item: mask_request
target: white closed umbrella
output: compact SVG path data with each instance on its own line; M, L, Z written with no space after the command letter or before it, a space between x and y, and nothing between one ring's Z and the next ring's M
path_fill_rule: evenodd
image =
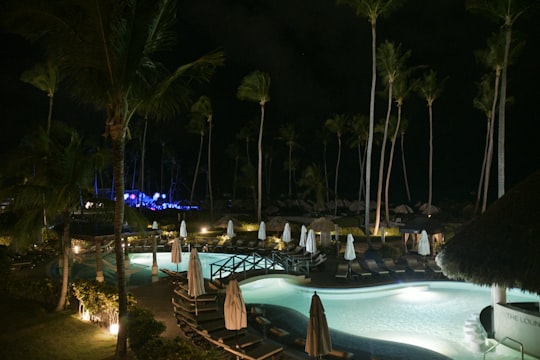
M346 247L344 255L344 259L348 261L348 273L350 276L351 272L351 262L356 259L356 254L354 246L354 239L353 235L349 233L347 236L347 240Z
M237 280L232 279L227 286L223 309L224 313L224 318L225 328L228 330L236 330L238 335L238 330L245 328L247 328L247 314L245 302L243 298L242 293Z
M232 220L229 220L227 226L227 237L231 239L235 236L234 229L234 224Z
M181 262L182 258L182 252L181 247L177 238L175 238L172 243L171 250L171 263L172 263L176 264L177 268L177 273L178 271L178 264Z
M313 229L310 229L307 236L306 243L306 252L308 252L312 254L312 255L317 252L317 247L315 234Z
M182 220L180 228L180 237L184 239L188 238L187 237L187 228L185 220Z
M305 347L305 351L308 355L319 359L332 351L332 347L330 335L324 308L320 298L315 291L312 297L309 313L309 317L306 340Z
M206 293L205 288L201 262L199 256L197 249L193 248L190 254L190 258L188 266L188 271L187 275L188 281L188 294L195 298L195 310L197 316L198 314L197 301L197 297Z
M287 245L291 240L291 232L289 223L286 223L284 226L284 228L282 236L282 241L286 243Z
M299 244L299 246L304 247L306 246L307 230L308 229L304 226L306 225L302 225L301 230Z
M352 234L348 234L347 236L347 240L346 247L344 255L344 259L348 261L351 261L356 259L356 254L354 246L354 238Z
M261 221L258 232L258 239L261 240L266 240L266 226L264 221Z
M426 230L422 230L421 232L421 236L418 245L418 254L424 256L430 255L430 246L428 236Z

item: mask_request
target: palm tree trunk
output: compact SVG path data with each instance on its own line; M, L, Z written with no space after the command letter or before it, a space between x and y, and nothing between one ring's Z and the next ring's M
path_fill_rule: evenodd
M334 198L335 196L334 205L334 216L338 215L337 214L338 204L338 184L339 168L341 156L341 136L342 135L338 134L338 154L336 164L335 184L334 185Z
M431 214L432 196L432 180L433 158L433 117L432 104L430 103L428 108L429 112L429 165L429 169L428 182L429 180L428 189L428 218Z
M69 278L69 255L71 248L70 225L70 213L68 212L67 214L63 213L64 222L64 226L62 239L61 246L63 263L62 270L62 280L61 291L55 311L57 312L62 311L65 309L66 302L67 298Z
M121 235L124 218L124 202L122 194L124 193L124 163L125 141L125 131L122 125L112 125L120 128L121 133L115 133L111 130L113 169L114 176L116 180L114 186L116 195L114 218L114 228L115 250L117 273L117 279L119 311L119 330L117 340L115 359L125 359L127 352L128 315L127 302L127 288L124 259L124 254L122 250L122 240Z
M482 198L482 192L483 187L482 187L484 180L486 169L488 154L490 131L492 125L490 123L491 119L489 117L487 121L485 141L484 154L481 169L480 177L477 192L477 196L475 204L474 213L475 217L477 215L480 207L480 203Z
M370 97L370 110L369 131L366 164L366 197L364 226L368 247L371 247L371 241L369 228L370 218L370 193L371 171L371 162L373 142L374 122L376 79L376 23L373 21L371 25L372 35L372 77Z
M326 157L327 151L327 143L325 140L323 147L323 164L324 168L325 186L326 201L328 204L329 200L329 191L328 170Z
M391 224L390 223L389 206L389 187L393 163L393 159L395 147L395 143L396 143L400 125L401 117L401 112L402 108L399 104L397 108L398 112L397 121L395 131L392 138L392 143L390 151L388 163L386 180L385 187L385 220L387 225Z
M49 135L52 122L52 115L54 99L54 94L52 90L50 88L48 93L49 101L49 107L47 125L47 135Z
M500 96L499 111L498 143L498 198L502 197L505 193L505 129L506 101L507 79L507 70L509 61L508 61L512 36L512 26L506 26L506 37L504 59L504 63L502 71Z
M402 161L403 173L406 191L408 202L409 203L411 203L411 197L408 182L408 178L407 174L405 157L404 152L404 132L402 132L401 135L401 157Z
M145 123L144 127L142 143L141 158L141 166L140 179L140 183L139 206L141 206L143 197L140 195L144 194L145 189L144 186L145 164L146 142L147 131L148 121L146 116L145 118Z
M213 193L212 186L211 167L211 163L212 131L212 118L210 117L208 121L209 122L208 151L208 186L210 202L210 219L213 220Z
M493 102L492 106L491 117L491 125L490 129L488 150L486 166L484 181L484 192L481 212L483 213L487 208L487 201L488 195L490 174L493 154L493 138L494 130L495 110L497 106L497 102L499 95L498 88L499 90L500 75L500 71L497 71L495 78Z
M261 104L261 119L259 132L258 147L258 183L257 206L257 215L258 223L260 223L262 219L262 143L264 123L264 119L265 109L264 104Z
M292 158L292 144L289 144L289 150L288 155L289 161L288 172L288 183L289 181L288 188L288 196L289 200L291 199L292 195L292 162L291 164Z
M201 158L202 151L203 145L204 136L201 132L199 149L198 156L196 166L193 179L191 191L189 205L191 209L195 191L195 187L198 175Z
M388 98L387 111L382 142L380 158L379 167L378 185L377 192L377 198L374 229L374 234L377 234L379 232L381 212L382 194L382 187L384 180L384 175L385 153L387 138L388 126L390 118L392 106L392 84L393 83L389 82L388 87Z

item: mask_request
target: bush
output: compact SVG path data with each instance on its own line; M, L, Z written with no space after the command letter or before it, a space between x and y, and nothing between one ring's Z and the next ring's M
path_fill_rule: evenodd
M131 349L137 354L142 353L141 349L145 347L150 341L157 339L166 327L162 322L155 320L153 315L149 310L136 307L133 307L129 313L128 337Z

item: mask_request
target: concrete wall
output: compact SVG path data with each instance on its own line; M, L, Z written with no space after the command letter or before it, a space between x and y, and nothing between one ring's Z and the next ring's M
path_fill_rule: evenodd
M519 345L510 340L502 341L507 337L523 344L524 353L540 358L540 314L526 311L512 306L509 304L496 304L494 308L494 321L495 339L501 342L505 345L519 350Z

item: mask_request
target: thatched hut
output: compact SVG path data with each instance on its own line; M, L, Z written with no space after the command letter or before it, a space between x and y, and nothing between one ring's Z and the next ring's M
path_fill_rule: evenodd
M331 231L335 231L336 227L335 223L327 217L320 217L314 220L313 220L309 227L316 232L320 232L321 246L325 247L330 245L331 241Z
M540 312L537 303L524 309L516 304L506 304L504 288L516 288L540 294L540 264L538 260L540 253L540 171L537 171L509 191L494 203L477 219L464 227L442 247L437 257L437 261L448 278L461 279L481 285L492 286L493 302L491 309L493 337L500 341L507 336L523 344L524 351L534 356L540 356L540 325Z

